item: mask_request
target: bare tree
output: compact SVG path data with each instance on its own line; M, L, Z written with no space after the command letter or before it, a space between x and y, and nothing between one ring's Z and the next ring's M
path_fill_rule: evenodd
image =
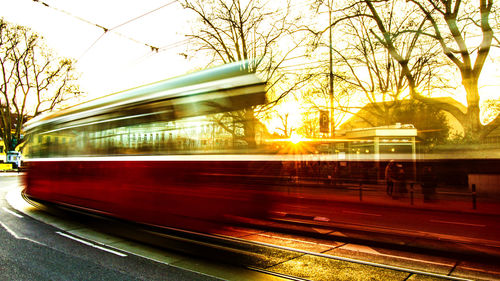
M319 112L317 111L309 111L302 114L302 124L297 130L298 134L310 138L316 138L320 136L319 127L320 127L319 120L319 116L318 118Z
M370 104L370 120L364 120L373 125L378 124L389 125L395 122L394 114L402 104L403 100L408 98L408 81L405 77L402 66L395 60L373 32L378 27L370 19L364 16L357 17L346 17L342 25L343 34L345 39L343 49L332 48L335 54L337 67L345 69L345 82L350 84L354 89L354 93L361 93L357 100ZM414 78L414 87L420 89L433 89L445 87L442 81L444 77L439 71L440 63L438 59L439 50L436 43L431 41L426 44L418 44L419 32L413 33L401 33L397 38L393 38L393 43L401 52L407 62L408 68ZM387 29L392 33L397 33L410 27L422 31L425 21L414 17L415 10L398 10L394 3L390 3L385 9L383 22L387 22ZM365 12L362 6L354 13L362 16ZM347 111L355 114L354 108L344 107ZM398 12L398 17L393 16Z
M295 129L291 123L290 125L290 121L289 117L290 113L286 113L282 114L278 114L278 116L281 122L281 127L276 128L282 132L282 134L280 134L286 138L289 138L292 134L293 131L295 131Z
M489 99L484 102L484 106L483 115L485 120L488 121L494 120L500 113L500 100L496 99Z
M319 130L319 115L320 111L327 111L335 109L334 120L332 122L336 129L343 122L347 115L347 110L345 109L350 103L350 85L344 82L343 74L335 74L336 79L334 85L333 95L331 94L329 86L328 72L319 72L314 78L309 81L308 86L304 88L301 94L302 106L304 113L302 114L303 126L310 126L317 124L318 128L303 128L299 130L308 137L316 137L320 135ZM324 66L319 69L326 69ZM315 118L317 120L311 120Z
M325 64L328 83L317 84L318 88L309 93L314 96L322 95L326 97L330 96L330 107L327 100L323 109L332 110L346 114L354 114L367 103L372 104L370 119L364 120L369 124L379 124L382 119L384 124L390 124L394 119L392 115L399 105L402 99L407 98L408 82L402 74L402 69L374 34L372 30L377 27L373 20L369 17L364 6L356 2L341 6L329 0L315 0L312 6L316 17L325 13L329 13L328 26L324 24L318 26L316 31L309 29L315 36L315 43L319 50L327 50L329 54L321 53L323 59L329 57L329 65ZM394 42L409 58L410 70L415 74L417 86L430 86L437 77L436 68L431 66L436 63L437 49L435 45L425 46L416 44L419 33L403 33ZM411 15L414 11L396 11L394 5L390 5L386 8L383 20L389 22L388 29L395 32L409 26L421 28L426 20L418 19ZM410 60L411 56L415 51L423 56ZM400 20L396 20L392 15L398 12ZM306 98L306 100L317 100L317 98ZM339 120L334 120L333 124L338 124ZM332 42L332 35L336 39Z
M29 118L51 110L67 98L69 93L74 94L79 92L74 82L73 60L56 58L45 46L41 37L25 27L14 25L0 19L0 110L1 114L0 135L4 142L7 151L13 151L27 139L21 132L23 123Z
M477 5L459 0L445 0L441 1L423 0L410 0L411 4L417 8L425 22L425 26L419 29L409 28L392 33L388 26L388 22L384 20L379 11L383 9L386 4L368 0L361 1L369 10L368 14L377 24L378 32L372 31L401 67L404 75L407 80L412 98L437 107L450 113L462 124L467 138L474 142L481 140L500 125L500 120L498 116L486 125L481 124L480 117L480 97L478 83L482 71L491 48L494 36L494 31L490 25L490 18L493 6L493 0L480 0ZM467 111L463 112L455 105L426 97L419 91L413 74L408 63L410 57L404 55L401 49L393 43L399 34L410 33L421 34L419 40L430 38L439 44L443 53L459 72L462 79L462 84L466 93ZM476 35L481 37L480 43L472 47Z
M286 78L287 73L281 72L280 68L301 45L302 38L297 43L291 35L298 30L291 14L291 5L288 1L285 6L274 10L257 0L250 0L243 3L239 0L213 0L209 1L195 0L182 0L181 2L184 8L193 11L199 20L200 24L188 37L194 39L197 54L201 52L210 56L213 63L226 63L244 60L249 60L249 72L258 72L268 83L268 91L270 99L269 106L276 105L283 97L303 84L305 80L294 81L284 88L279 86ZM255 147L255 141L256 107L245 110L234 117L243 125L243 136L238 136L247 142L249 147ZM278 48L278 43L286 37L288 48Z

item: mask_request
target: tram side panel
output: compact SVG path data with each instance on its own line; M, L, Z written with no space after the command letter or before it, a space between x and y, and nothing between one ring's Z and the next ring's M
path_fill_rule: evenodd
M202 230L203 221L223 223L229 221L235 216L264 218L271 207L271 196L267 189L271 187L275 178L271 175L255 174L264 169L271 172L277 163L271 162L258 164L245 161L98 161L48 161L46 162L31 162L30 165L25 193L32 198L57 203L137 222L163 226L181 227Z

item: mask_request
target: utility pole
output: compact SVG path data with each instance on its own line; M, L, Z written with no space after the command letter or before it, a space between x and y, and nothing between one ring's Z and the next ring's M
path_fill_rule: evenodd
M329 18L329 85L330 107L330 122L331 128L330 132L331 134L331 138L333 138L335 134L334 108L334 98L333 81L334 77L333 72L333 65L332 42L332 6L333 4L331 0L328 0Z

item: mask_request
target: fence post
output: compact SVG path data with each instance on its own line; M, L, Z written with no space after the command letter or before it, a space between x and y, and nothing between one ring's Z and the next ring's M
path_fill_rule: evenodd
M414 182L410 183L410 201L411 205L414 205L414 191L413 186L414 188L414 183L412 183Z
M472 206L475 211L477 207L476 202L476 185L474 184L472 184Z

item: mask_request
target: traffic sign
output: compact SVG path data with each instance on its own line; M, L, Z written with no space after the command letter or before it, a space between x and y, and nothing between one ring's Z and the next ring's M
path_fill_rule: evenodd
M329 111L320 110L319 122L320 126L320 132L323 133L329 133L330 130L329 125Z

